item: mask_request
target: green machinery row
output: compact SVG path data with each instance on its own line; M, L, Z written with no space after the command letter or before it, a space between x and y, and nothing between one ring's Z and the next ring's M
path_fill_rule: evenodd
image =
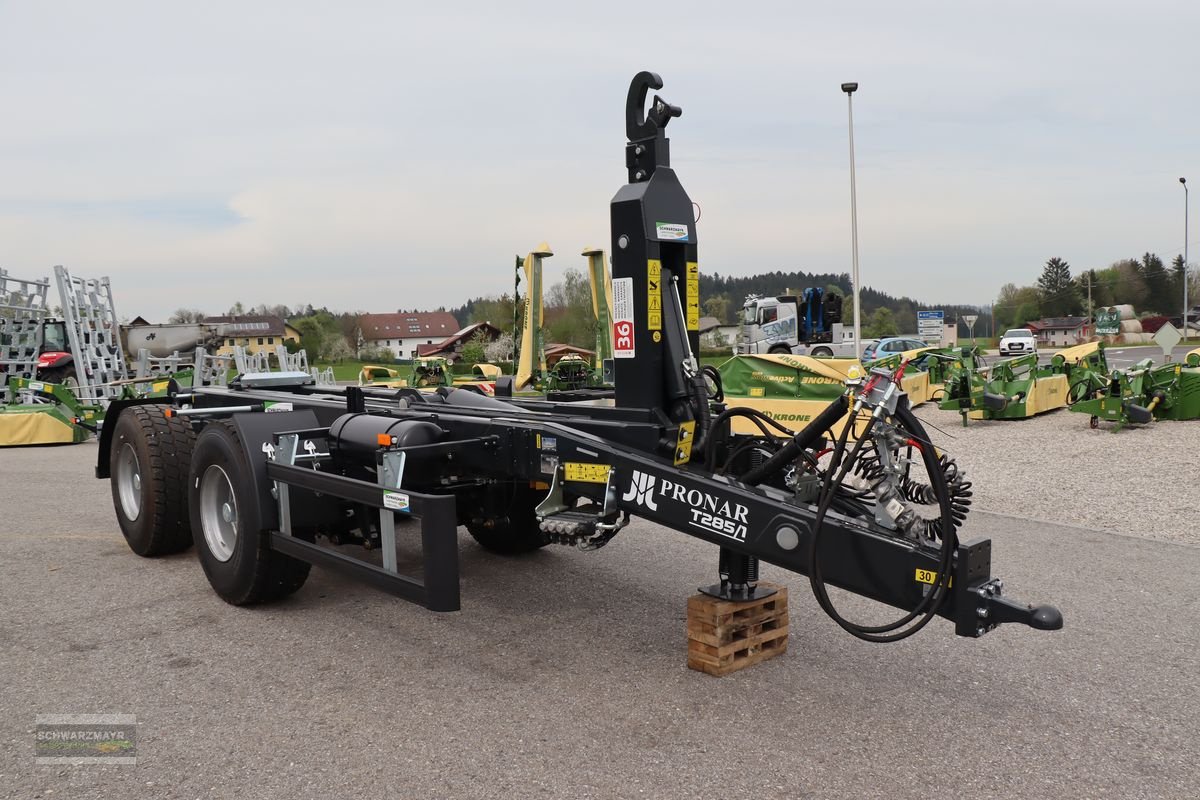
M1145 424L1157 419L1185 420L1200 418L1200 348L1189 353L1183 362L1155 366L1149 358L1126 370L1108 369L1103 343L1094 342L1058 351L1047 364L1039 364L1036 353L987 363L977 347L927 348L900 353L862 365L852 359L824 359L785 355L734 356L719 367L726 403L754 408L789 427L809 421L844 390L845 382L875 368L895 372L903 365L901 384L912 406L935 401L940 409L959 412L964 426L971 420L1006 420L1023 419L1065 407L1088 416L1091 428L1108 421L1116 432L1128 424Z
M180 369L180 358L155 358L141 352L133 371L126 362L108 278L90 279L76 277L60 265L53 269L61 306L53 315L49 303L50 278L20 279L0 268L0 447L81 443L97 432L111 401L138 397L167 395L173 381L191 386L194 370Z

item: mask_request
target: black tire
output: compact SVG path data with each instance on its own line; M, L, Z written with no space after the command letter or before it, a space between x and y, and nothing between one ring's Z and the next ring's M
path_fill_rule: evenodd
M536 507L544 498L547 492L533 490L526 484L498 484L489 487L485 490L474 515L465 521L466 528L479 545L491 552L502 555L518 555L536 550L549 543L549 536L541 531L535 512Z
M813 348L811 354L813 357L824 358L830 358L833 354L831 349L824 347Z
M249 466L240 441L232 426L224 423L208 423L197 438L188 483L188 496L193 536L202 567L214 591L226 602L238 606L278 600L299 590L309 576L310 564L271 550L268 537L261 525L261 516ZM222 517L223 506L229 506L230 516Z
M152 404L127 407L116 419L110 451L111 476L110 481L114 507L121 530L131 550L140 556L150 557L184 551L192 544L192 538L187 503L187 477L195 436L189 424L177 418L164 417L164 405Z
M784 345L775 345L768 350L769 354L791 354L791 349Z
M39 379L48 383L62 385L68 388L73 392L78 389L77 371L73 363L67 366L44 370L39 374Z

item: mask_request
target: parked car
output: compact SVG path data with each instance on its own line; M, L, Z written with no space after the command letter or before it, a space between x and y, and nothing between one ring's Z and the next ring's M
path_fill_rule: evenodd
M1007 330L1001 339L999 347L1000 356L1014 356L1037 352L1037 340L1032 330L1025 328Z
M927 342L911 337L887 337L871 343L867 344L863 351L862 359L864 363L906 351L930 346Z

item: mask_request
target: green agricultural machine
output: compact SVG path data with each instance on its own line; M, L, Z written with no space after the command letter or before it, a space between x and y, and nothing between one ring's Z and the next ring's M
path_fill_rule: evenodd
M1114 422L1113 433L1118 431L1128 424L1147 424L1155 420L1186 420L1200 418L1200 349L1188 354L1184 363L1154 366L1152 359L1144 359L1128 370L1117 370L1092 378L1071 407L1072 411L1090 415L1090 427L1097 428L1101 421Z
M185 373L151 374L151 361L156 365L179 360L140 358L138 368L148 370L139 377L132 377L125 361L108 278L88 279L74 277L62 265L54 268L63 320L49 318L49 279L19 279L0 269L0 447L80 443L97 431L111 402L146 396L166 396L173 380L185 378Z
M958 348L942 348L928 347L894 354L863 364L866 370L880 368L895 372L904 361L909 362L904 375L911 375L918 371L928 374L929 400L937 399L944 389L944 385L955 371L963 369L963 357L969 355L976 366L983 366L982 360L978 353L978 349L970 347Z
M85 441L96 429L103 417L104 409L99 405L82 403L67 386L14 377L9 380L7 391L9 398L0 389L0 399L5 401L0 406L0 445L49 444L75 444Z
M960 412L964 428L970 419L1022 419L1067 406L1069 380L1063 364L1053 364L1047 367L1039 366L1036 353L999 361L989 366L983 364L977 348L962 348L955 361L946 368L944 388L938 408Z

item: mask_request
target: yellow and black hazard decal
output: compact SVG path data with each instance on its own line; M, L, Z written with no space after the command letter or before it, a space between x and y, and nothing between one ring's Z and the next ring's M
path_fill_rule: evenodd
M938 572L920 568L916 568L915 573L915 579L917 582L929 585L935 585L938 579ZM951 580L949 585L953 585Z
M564 477L568 481L605 484L608 480L608 476L611 469L609 464L599 464L575 462L564 462Z
M697 262L687 262L687 277L686 281L687 301L686 307L687 327L688 331L698 331L700 314L699 285L699 271Z
M647 328L651 331L662 331L662 312L661 261L657 259L649 259L647 263Z
M691 459L691 455L696 423L693 420L680 423L677 441L674 465L679 466L688 463Z

